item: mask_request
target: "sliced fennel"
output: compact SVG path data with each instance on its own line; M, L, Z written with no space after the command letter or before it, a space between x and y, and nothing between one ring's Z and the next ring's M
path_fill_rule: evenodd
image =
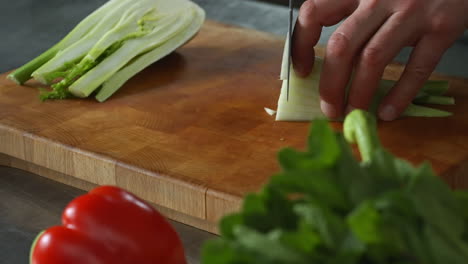
M104 35L116 25L122 17L123 12L122 11L127 9L132 6L132 1L128 0L124 1L120 0L114 0L114 8L110 9L107 13L103 14L100 21L91 21L95 23L90 29L89 32L78 39L74 42L67 45L62 45L58 50L57 54L49 60L42 66L32 72L32 77L36 80L44 84L49 84L54 80L65 75L65 69L67 69L83 58L86 54L95 44L98 39ZM133 7L129 9L133 12Z
M102 87L96 97L99 102L103 102L119 89L127 80L154 62L164 57L173 51L174 47L179 47L191 39L199 30L203 23L205 18L205 14L203 10L197 6L194 5L195 17L189 25L168 41L161 45L137 57L103 83Z
M185 28L191 21L193 17L193 12L190 12L191 14L184 13L183 15L179 14L174 15L165 19L153 29L152 33L145 36L140 39L132 39L128 40L111 56L110 56L97 65L75 82L69 87L70 92L79 97L87 97L98 87L105 81L133 58L139 54L148 50L156 47L167 41L179 32L180 28Z
M266 107L264 107L265 112L269 115L272 116L276 114L276 110L271 109Z
M149 65L169 54L192 38L200 30L205 18L205 13L199 6L189 0L112 0L94 12L78 25L87 30L74 29L69 35L46 54L40 56L40 63L28 63L11 74L9 78L19 83L23 83L32 77L39 82L46 84L51 84L52 90L41 93L41 99L64 99L70 97L89 97L94 91L99 91L96 98L101 102L105 101L129 79ZM100 11L107 6L104 12Z
M285 100L287 91L286 84L287 75L285 73L288 65L284 63L287 57L283 53L283 60L281 72L282 87L278 101L278 106L276 116L276 121L310 121L317 118L327 118L322 112L320 106L319 84L323 61L324 60L316 56L313 70L310 75L305 78L299 77L291 66L291 74L289 96L289 100ZM444 81L435 81L429 80L423 87L413 101L404 112L401 116L426 117L442 117L451 116L450 112L440 110L424 106L418 105L416 103L451 105L455 103L453 97L443 96L448 91L448 82ZM388 80L381 80L378 89L368 110L375 115L379 104L384 97L396 83L396 81ZM288 44L286 40L285 49Z

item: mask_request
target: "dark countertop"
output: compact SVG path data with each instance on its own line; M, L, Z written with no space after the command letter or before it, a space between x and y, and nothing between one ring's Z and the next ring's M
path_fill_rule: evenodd
M14 169L0 167L0 264L12 264L27 263L29 248L33 239L40 230L59 223L61 212L68 202L85 192L29 173ZM86 15L106 1L100 0L65 1L59 0L17 0L13 1L1 0L2 6L0 10L0 34L2 38L0 42L0 72L5 72L21 65L39 54L58 40ZM281 36L285 36L287 25L287 10L284 6L274 5L245 0L194 0L206 10L208 19L215 20L243 27L252 28ZM468 34L464 34L447 52L439 64L437 71L451 75L468 77ZM207 239L214 237L210 234L178 223L172 222L181 236L185 246L189 263L199 263L199 253L200 245ZM324 29L320 42L324 45L333 31L337 26ZM395 60L405 62L409 53L409 49L405 49Z
M86 193L86 192L21 170L0 166L0 264L13 264L28 263L29 251L33 240L39 232L51 226L60 225L62 211L68 203L76 197ZM186 250L186 254L189 264L199 263L199 250L203 242L216 236L209 233L172 221L171 223L179 234Z

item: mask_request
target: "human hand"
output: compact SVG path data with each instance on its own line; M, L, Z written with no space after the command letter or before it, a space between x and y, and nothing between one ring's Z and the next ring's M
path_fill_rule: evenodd
M444 53L463 32L468 26L468 0L308 0L301 7L293 34L292 49L292 59L295 71L301 76L307 76L312 70L315 56L313 48L318 42L323 26L335 25L346 17L343 23L337 28L328 41L320 83L321 109L329 118L338 118L356 108L367 110L386 66L391 62L404 46L415 46L401 77L379 106L379 118L383 120L392 120L398 117L410 103L436 66ZM345 90L354 68L355 74L350 87L347 103L345 101Z

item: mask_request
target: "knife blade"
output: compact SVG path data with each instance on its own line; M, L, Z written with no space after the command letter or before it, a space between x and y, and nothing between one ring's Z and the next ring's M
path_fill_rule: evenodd
M287 102L289 99L290 82L291 68L291 55L292 51L291 47L292 37L292 32L293 12L293 0L289 0L289 14L288 33L288 56L287 61L288 59L288 63L287 76L288 74L287 81Z

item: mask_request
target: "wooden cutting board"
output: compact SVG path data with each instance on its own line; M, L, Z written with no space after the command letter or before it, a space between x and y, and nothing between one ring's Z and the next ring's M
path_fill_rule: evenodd
M188 44L171 55L149 67L132 79L107 102L98 104L94 99L39 102L37 84L32 81L21 87L5 79L6 74L0 76L0 154L0 164L21 168L84 189L89 189L97 185L109 184L121 186L152 202L169 217L216 233L216 221L227 212L237 209L244 194L258 190L279 168L276 159L277 150L287 146L304 148L309 123L277 122L264 112L264 107L275 108L281 83L278 79L284 39L256 31L207 22L197 36ZM451 94L456 97L457 106L441 107L456 113L452 118L410 118L379 124L379 132L384 145L392 152L417 164L425 160L431 161L435 169L452 187L467 188L468 181L468 80L434 75L434 78L448 79L451 83ZM391 65L386 72L386 78L397 78L401 72L401 65ZM339 130L340 124L333 124Z

